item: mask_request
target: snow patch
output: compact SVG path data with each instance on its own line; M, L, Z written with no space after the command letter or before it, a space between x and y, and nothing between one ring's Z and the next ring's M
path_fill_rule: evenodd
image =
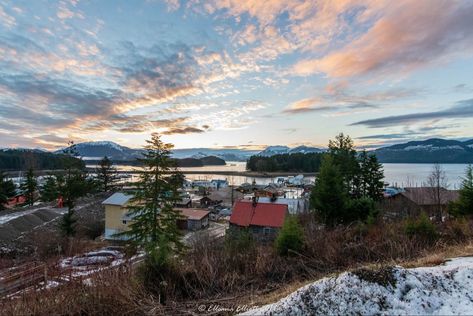
M243 314L242 315L336 315L354 314L371 315L379 314L384 315L399 314L406 315L420 315L431 314L435 315L468 314L473 314L473 295L471 291L473 284L473 257L455 258L441 266L406 269L399 267L393 268L392 273L395 281L394 285L383 285L363 280L353 273L347 272L335 277L325 278L301 288L295 292L277 302Z

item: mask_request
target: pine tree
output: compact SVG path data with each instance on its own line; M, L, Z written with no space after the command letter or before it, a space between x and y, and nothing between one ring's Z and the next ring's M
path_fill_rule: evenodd
M56 200L59 196L59 192L58 183L55 177L53 176L49 176L45 179L45 183L40 187L41 200L45 202L48 202Z
M111 160L106 156L100 161L99 167L96 171L98 184L100 191L106 192L110 190L116 182L118 180L116 167L115 169Z
M26 175L26 179L21 183L20 187L21 193L25 196L26 200L26 204L32 206L34 202L35 197L35 193L37 189L38 186L36 176L35 178L34 172L32 168L30 168L27 173Z
M310 199L311 206L327 225L333 225L343 221L344 213L347 211L348 197L344 180L340 171L339 167L335 164L331 155L326 155L323 159L319 174L316 180L315 185L312 191Z
M137 185L136 191L130 203L130 209L129 214L133 219L129 227L129 231L120 234L128 237L130 241L144 248L148 254L150 259L158 260L160 264L164 264L172 253L180 253L184 248L180 238L181 236L177 227L177 220L181 218L180 213L174 210L173 205L178 199L178 195L176 181L172 181L178 172L175 166L175 162L170 156L173 145L162 142L158 134L153 134L151 140L147 140L148 145L145 148L144 158L138 159L144 167Z

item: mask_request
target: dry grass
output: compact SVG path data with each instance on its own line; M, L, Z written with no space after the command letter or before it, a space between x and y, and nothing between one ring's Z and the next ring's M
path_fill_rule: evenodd
M326 229L309 220L304 220L305 242L304 251L291 257L280 257L271 245L259 245L252 243L230 244L223 241L218 242L204 237L196 240L190 251L167 269L162 275L167 284L166 293L168 304L165 308L159 303L156 292L143 287L143 283L136 276L129 273L101 274L94 277L93 285L89 286L79 283L72 283L60 288L27 296L4 304L1 314L85 314L89 315L136 314L176 314L197 313L196 308L200 303L218 302L224 306L231 304L261 305L276 301L308 283L343 271L357 269L361 267L374 267L378 268L388 265L401 265L408 267L432 265L442 263L446 258L473 255L473 235L470 222L462 221L452 221L437 228L439 238L434 241L425 239L420 236L408 236L405 232L405 223L379 223L370 227L363 225ZM161 280L151 280L151 284L158 284Z

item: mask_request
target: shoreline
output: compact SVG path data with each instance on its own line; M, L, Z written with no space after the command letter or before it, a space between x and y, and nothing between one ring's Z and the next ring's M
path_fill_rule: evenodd
M305 177L315 176L318 174L315 172L267 172L245 171L223 171L201 170L181 170L181 173L185 175L223 175L230 176L253 177L263 178L284 177L302 175ZM56 173L59 173L63 170L39 170L34 172L38 176L43 176ZM6 171L5 174L10 177L17 177L20 173L24 174L26 171ZM120 174L138 174L141 172L138 170L118 170L117 173ZM94 171L94 169L87 168L89 172Z

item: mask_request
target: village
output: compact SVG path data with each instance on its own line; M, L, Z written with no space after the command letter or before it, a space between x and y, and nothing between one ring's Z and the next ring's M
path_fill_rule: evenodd
M249 231L254 239L263 244L274 242L287 217L293 215L310 214L310 196L314 183L300 175L288 177L281 177L266 185L260 185L255 182L238 185L230 185L226 179L198 180L185 179L179 191L179 198L173 205L182 217L176 224L182 232L182 240L191 247L195 237L204 234L212 240L220 239L239 231ZM71 257L60 258L53 267L37 262L30 262L5 269L0 271L0 295L10 297L35 289L47 289L78 278L89 282L87 276L101 271L139 264L143 260L144 253L139 252L127 257L124 246L127 238L119 234L127 231L134 218L129 211L129 205L133 198L132 185L124 183L121 190L113 193L103 193L85 198L80 203L77 210L81 218L88 218L86 222L94 221L103 224L86 253L77 253ZM33 207L24 206L25 196L20 193L8 200L5 211L0 212L1 256L7 256L17 252L28 244L27 240L41 230L53 229L54 225L67 211L61 199L48 203L37 202ZM458 191L440 188L440 199L436 199L431 187L410 187L402 188L390 187L385 184L383 198L379 203L383 219L390 221L398 221L416 217L424 212L434 219L439 205L446 215L448 205L458 199Z

